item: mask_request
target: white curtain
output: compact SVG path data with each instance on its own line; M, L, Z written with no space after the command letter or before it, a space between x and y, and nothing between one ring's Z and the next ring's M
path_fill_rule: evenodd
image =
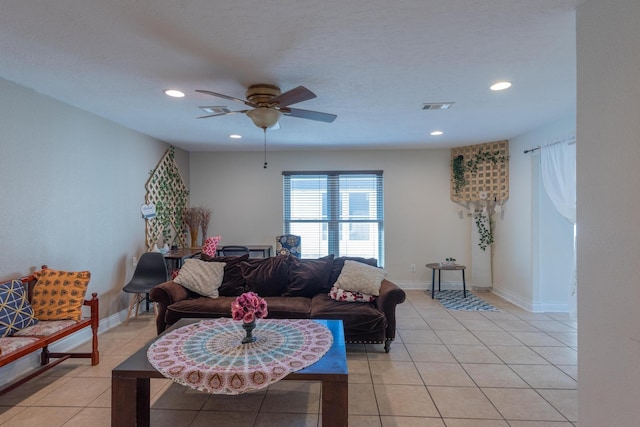
M572 140L552 144L541 147L541 173L545 190L558 212L574 226L574 234L572 264L570 281L569 312L573 320L577 318L577 284L575 227L576 221L576 143Z

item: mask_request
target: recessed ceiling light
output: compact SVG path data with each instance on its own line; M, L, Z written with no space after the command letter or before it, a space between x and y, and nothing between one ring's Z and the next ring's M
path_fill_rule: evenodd
M164 91L164 93L168 96L178 98L184 97L185 95L185 93L181 91L173 89L169 89Z
M507 89L511 87L512 85L512 83L507 81L500 81L490 86L490 89L494 91L499 91Z
M434 136L438 136L443 135L443 131L437 130L430 132L430 135Z
M243 137L240 135L236 134L233 134L229 135L230 138L235 139L240 139Z

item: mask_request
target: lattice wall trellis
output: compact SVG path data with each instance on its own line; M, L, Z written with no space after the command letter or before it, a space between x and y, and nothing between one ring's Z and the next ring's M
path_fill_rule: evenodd
M174 148L170 147L164 155L155 169L151 171L149 179L145 185L147 192L145 199L146 204L155 203L157 214L155 218L146 220L146 241L147 249L151 250L156 243L160 240L170 245L186 246L186 235L182 232L184 227L182 215L184 209L187 205L188 191L181 176L174 159Z
M490 160L485 160L477 163L477 170L474 174L468 167L464 175L466 183L456 192L454 177L452 168L450 166L450 199L454 202L478 202L482 200L488 200L501 202L507 200L509 196L509 149L508 140L455 148L451 149L451 162L461 154L465 163L471 160L475 162L478 153L490 153L493 157L504 159L503 161L494 162ZM485 192L485 198L480 197L480 192Z

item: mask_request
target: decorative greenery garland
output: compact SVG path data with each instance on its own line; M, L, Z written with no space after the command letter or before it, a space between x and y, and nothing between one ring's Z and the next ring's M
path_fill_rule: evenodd
M500 151L496 151L492 152L479 150L472 159L465 161L463 155L459 155L451 160L451 164L454 189L454 194L459 195L464 187L468 184L465 174L468 170L474 176L477 174L479 165L490 162L494 165L500 163L504 163L510 158L505 155L500 155ZM491 218L483 212L475 212L475 220L480 237L479 246L483 251L494 243L494 239L491 224Z
M454 186L454 191L456 195L459 194L462 189L467 183L465 175L466 168L464 162L464 155L459 155L451 161L451 165L453 174Z
M182 181L177 168L166 167L161 169L155 176L156 169L150 171L151 181L157 188L157 192L159 200L156 203L156 219L162 226L163 242L173 245L181 241L182 235L180 230L175 229L175 235L173 235L173 225L180 226L184 225L183 214L183 210L185 209L189 192L188 190L182 190L178 184ZM175 146L170 146L168 155L173 165L175 165ZM173 199L173 205L168 201Z
M464 162L464 155L459 155L451 161L451 165L453 174L454 188L455 195L458 195L462 189L467 183L465 176L466 171L470 171L473 176L477 175L478 167L482 163L490 162L496 165L498 162L503 163L507 161L509 157L504 155L500 156L500 152L498 151L491 152L487 151L483 152L479 151L474 158Z
M480 211L476 213L475 222L480 236L479 247L485 252L486 248L494 243L490 217L485 216L484 212Z

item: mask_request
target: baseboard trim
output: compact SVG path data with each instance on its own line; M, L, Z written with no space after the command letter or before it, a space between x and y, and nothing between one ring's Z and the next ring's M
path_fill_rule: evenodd
M557 312L568 313L569 309L568 304L550 303L541 303L543 313L544 312Z
M0 378L2 378L2 385L7 384L23 376L40 367L40 351L21 358L10 364L0 368ZM88 327L51 344L48 349L52 352L68 352L74 348L91 341L92 337L91 331ZM119 312L100 320L99 324L98 335L124 322L127 312L127 308Z
M525 300L521 298L515 294L507 290L500 288L493 287L492 292L499 296L505 300L519 307L531 312L541 312L540 308Z
M569 310L568 304L549 303L541 302L535 302L527 301L509 291L502 288L497 288L493 287L492 292L509 302L530 312L536 313L553 312L568 312Z

